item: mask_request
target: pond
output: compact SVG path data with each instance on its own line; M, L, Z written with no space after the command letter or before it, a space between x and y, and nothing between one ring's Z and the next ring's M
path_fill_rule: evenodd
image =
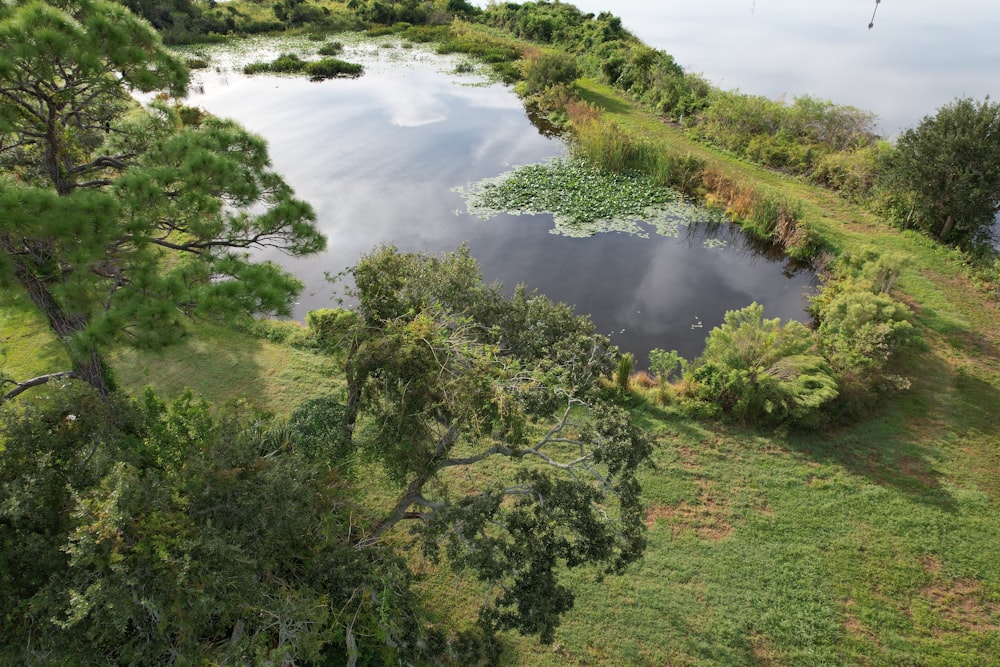
M268 139L274 167L317 212L319 225L329 240L327 252L304 260L273 256L307 284L294 315L301 320L309 310L333 305L333 290L324 276L345 270L376 245L389 242L406 251L448 252L467 242L487 282L500 281L510 290L519 282L592 317L599 330L644 366L651 348L676 349L689 359L700 353L708 331L722 322L725 311L760 301L768 317L806 319L806 295L814 285L815 276L749 243L733 225L704 222L678 226L677 236L663 236L649 225L640 225L641 235L608 232L581 239L555 233L552 215L497 215L486 221L469 213L459 188L568 152L562 141L544 135L530 123L518 99L507 87L489 82L481 75L455 73L460 56L438 56L420 47L406 48L390 39L346 42L342 59L365 64L364 77L320 82L271 75L243 76L241 66L250 61L269 60L292 47L313 54L319 45L306 41L254 40L237 49L218 47L208 49L212 67L197 71L188 102L220 116L233 118Z

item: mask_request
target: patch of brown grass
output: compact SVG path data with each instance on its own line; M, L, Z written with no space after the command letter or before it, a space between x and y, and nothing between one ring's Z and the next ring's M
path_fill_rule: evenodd
M648 389L658 387L658 381L645 371L640 371L632 374L630 382L634 385Z
M753 635L750 639L752 649L755 660L758 665L765 666L776 665L781 664L780 655L775 649L772 641L763 635Z
M683 500L678 505L655 504L648 507L645 519L647 527L653 528L661 521L669 522L674 538L686 530L693 530L700 539L711 541L721 541L731 534L733 527L728 521L728 512L725 504L718 501L711 492L712 483L708 480L700 480L701 491L698 504L691 504Z
M704 170L702 177L703 184L707 190L706 202L710 205L714 204L719 205L724 209L727 215L736 220L742 220L747 218L762 198L755 188L743 182L730 178L717 169L711 167Z
M982 585L978 580L968 578L940 581L920 589L919 597L929 603L934 611L950 624L959 627L964 632L977 633L1000 632L1000 605L983 599Z
M567 103L565 108L567 116L571 124L578 126L598 121L602 112L600 108L590 102L575 97Z

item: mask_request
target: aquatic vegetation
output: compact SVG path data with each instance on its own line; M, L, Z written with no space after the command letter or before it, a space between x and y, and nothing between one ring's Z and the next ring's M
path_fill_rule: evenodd
M272 62L255 62L244 66L243 73L249 75L261 73L277 73L292 74L303 73L315 80L320 80L344 76L349 77L356 77L361 75L363 71L363 66L356 63L351 63L334 58L326 58L316 61L306 61L294 53L283 53Z
M555 224L553 233L569 236L584 237L603 232L619 232L645 237L650 227L663 236L673 237L678 235L679 226L713 218L719 215L686 201L674 190L660 186L651 177L635 172L612 172L598 169L579 159L561 158L546 163L523 166L498 177L455 189L465 197L469 212L484 220L502 212L512 214L553 214Z
M459 53L444 56L437 54L432 46L422 43L393 41L400 48L382 48L383 40L373 40L364 32L341 32L326 36L329 41L319 46L306 35L290 35L255 37L214 45L199 44L195 47L179 47L173 50L185 58L199 58L210 62L210 67L218 73L243 73L246 67L251 66L251 72L275 72L269 66L282 56L295 56L282 62L289 67L288 73L312 75L304 71L302 64L292 62L296 59L302 63L321 62L316 56L332 55L333 50L339 51L339 58L361 66L364 74L377 74L429 62L438 63L441 71L476 76L464 76L461 85L489 85L489 79L476 67L470 72L454 72L460 62L468 61L468 57Z
M341 54L344 49L343 43L339 41L334 41L326 43L318 49L317 53L322 56L336 56Z

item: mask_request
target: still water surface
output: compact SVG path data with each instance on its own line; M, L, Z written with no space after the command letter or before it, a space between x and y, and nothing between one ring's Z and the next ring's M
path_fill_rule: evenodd
M300 319L309 310L332 305L332 289L323 276L345 270L376 245L391 242L402 250L440 252L468 243L487 281L499 281L509 288L521 282L592 317L599 329L644 365L650 348L676 349L690 359L700 353L708 331L722 322L724 311L762 302L768 317L805 319L806 294L815 282L811 273L792 270L782 258L759 255L732 225L682 227L677 238L665 238L650 231L648 238L612 233L581 239L552 234L552 216L500 216L484 221L467 214L463 198L452 189L567 152L561 141L543 136L528 120L517 97L508 89L473 75L453 74L458 58L437 56L421 50L367 43L349 44L342 58L366 64L363 77L314 83L303 79L271 76L246 77L239 72L246 61L271 59L289 45L259 40L240 52L213 50L212 69L198 71L189 102L222 117L232 117L267 139L275 169L316 209L320 227L329 240L327 252L307 259L275 257L307 284L295 314ZM310 54L317 45L302 41L297 45Z

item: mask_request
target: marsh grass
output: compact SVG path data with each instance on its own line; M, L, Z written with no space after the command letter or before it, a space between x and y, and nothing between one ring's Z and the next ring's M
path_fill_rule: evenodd
M322 45L317 51L318 55L325 56L335 56L341 54L344 50L344 46L342 42L338 41L331 42L328 42Z
M242 70L244 74L249 75L264 73L289 74L304 74L315 80L321 80L339 77L356 77L362 75L364 67L360 64L351 63L335 58L324 58L314 61L304 60L295 53L283 53L274 60L269 62L256 62L245 65Z

